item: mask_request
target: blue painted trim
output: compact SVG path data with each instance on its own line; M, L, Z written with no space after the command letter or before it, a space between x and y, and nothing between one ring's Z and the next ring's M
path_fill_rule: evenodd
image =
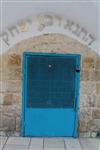
M68 56L69 58L72 57L76 57L74 58L79 57L80 57L80 54L73 54L67 53L69 54L65 53L61 54L63 53L47 53L33 52L24 52L24 55L27 56L33 56L31 55L36 56L40 56L38 55L43 56L53 56L51 57L55 56L53 57L57 56L61 56L65 57Z
M75 80L76 84L75 82L76 87L75 92L75 104L76 102L75 107L75 115L76 113L75 118L75 127L73 136L76 138L77 138L79 133L78 128L78 124L79 118L78 114L79 108L79 100L80 86L80 72L76 72L76 76ZM81 56L79 55L77 56L76 67L79 67L77 68L81 69L80 66Z
M27 56L24 52L23 54L23 58L22 69L23 78L22 76L22 117L23 115L22 120L22 124L21 135L24 136L25 136L25 111L26 101L25 97L26 99L26 90L25 86L27 85L27 76L26 71L27 73Z
M21 135L24 136L25 124L25 87L24 89L25 85L25 65L26 67L25 63L26 65L25 56L27 55L23 54L23 58L22 67L22 75L23 73L22 80L22 124Z

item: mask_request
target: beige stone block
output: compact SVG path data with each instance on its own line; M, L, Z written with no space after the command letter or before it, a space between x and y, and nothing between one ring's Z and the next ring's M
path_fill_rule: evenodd
M80 88L81 94L92 95L95 93L96 88L95 83L91 82L81 82L81 90Z
M13 66L21 66L21 56L19 54L15 53L11 54L9 54L8 57L8 65Z
M94 81L100 81L100 71L92 71L91 74L91 80Z
M4 94L2 93L0 93L0 105L2 105L4 100Z
M100 83L96 83L96 93L99 94L100 94Z
M87 132L88 130L88 123L92 118L92 111L89 107L85 108L87 107L83 108L85 107L81 108L80 107L79 114L79 131L82 132Z
M20 93L13 93L13 104L18 104L19 106L22 102L22 94Z
M97 96L96 101L97 99L97 107L99 107L100 109L100 96Z
M87 95L81 94L79 98L79 105L80 109L86 107L88 107L87 103L88 103Z
M92 96L92 98L94 102L95 106L94 104L94 108L98 108L99 110L100 104L100 95L99 95L95 93L96 94Z
M94 95L90 96L91 97L88 102L88 106L91 108L97 107L97 97L94 93Z
M95 68L96 70L100 70L100 58L97 60L96 61Z
M15 129L15 118L13 117L11 117L3 115L2 118L2 130L10 131L14 131Z
M100 109L96 109L98 110L94 110L92 113L94 119L100 119Z
M6 81L5 80L1 80L0 83L0 92L5 92L6 90Z
M82 121L87 122L92 119L92 109L88 107L83 108L85 107L79 109L79 121Z
M0 70L6 69L5 68L7 64L7 54L2 54L4 55L0 55Z
M13 67L15 66L12 67L8 66L7 70L6 73L7 71L6 75L6 79L9 80L21 80L21 67Z
M9 94L5 94L4 98L3 102L4 100L3 104L6 105L12 105L13 98L13 94L11 93L7 93Z
M2 110L2 115L4 115L10 117L15 117L16 115L16 107L12 105L3 105Z
M79 103L79 107L85 108L86 107L90 107L90 108L98 106L97 105L96 97L94 96L81 94L80 97Z
M10 80L12 81L7 81L6 84L6 92L21 92L21 81L19 80L15 81L17 80L13 81L15 80Z
M80 121L79 124L79 130L80 132L84 132L88 131L88 129L87 122L83 121Z
M21 81L19 80L10 80L8 81L0 81L0 91L3 92L21 92Z
M1 70L0 73L0 81L1 81L4 80L2 81L6 80L6 70Z
M3 126L3 124L2 121L3 123L2 112L0 112L0 113L0 130Z
M90 80L90 72L86 70L82 70L81 73L81 79L82 81L86 81Z
M22 113L22 105L18 104L16 104L12 106L15 107L15 116L17 117L21 117Z
M95 81L100 81L100 71L95 71Z
M20 117L16 117L16 132L19 132L21 129L21 118Z
M2 106L4 105L0 105L0 116L2 113L2 108L3 110Z
M83 57L82 63L82 67L86 69L93 69L94 67L94 57L88 56L84 58Z
M3 80L7 79L6 78L6 67L7 69L6 65L7 67L7 62L6 57L4 60L3 57L5 56L2 56L2 60L0 60L0 81Z
M100 119L92 119L94 120L90 120L88 123L88 130L98 132L96 131L100 131Z

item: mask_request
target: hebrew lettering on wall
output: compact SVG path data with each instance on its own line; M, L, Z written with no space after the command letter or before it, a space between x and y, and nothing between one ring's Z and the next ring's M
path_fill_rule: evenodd
M39 14L41 15L37 15L37 28L36 30L41 33L42 32L47 28L52 31L51 27L55 27L55 24L58 28L62 28L65 32L66 35L68 31L69 32L74 35L74 37L78 38L79 40L83 41L83 43L89 46L91 46L94 41L95 41L95 37L90 33L88 33L88 31L83 27L77 23L76 24L73 20L67 19L62 18L61 16L48 14ZM0 38L1 38L5 45L9 47L12 43L10 41L17 37L21 34L26 33L26 35L29 30L31 27L34 31L34 20L32 19L24 19L26 20L22 20L17 23L17 24L10 27L4 32L0 34ZM34 37L34 33L33 31L33 35Z

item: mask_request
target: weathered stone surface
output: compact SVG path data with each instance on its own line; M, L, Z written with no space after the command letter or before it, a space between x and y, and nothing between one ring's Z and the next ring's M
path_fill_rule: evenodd
M7 131L14 131L15 129L15 119L12 117L7 116L3 116L2 119L3 119L2 124L2 128Z
M0 70L0 81L5 80L6 80L6 68L2 70Z
M100 109L96 110L94 110L93 113L93 118L96 119L100 119Z
M13 93L13 104L16 104L21 105L22 103L22 94L20 93Z
M15 81L13 80L10 81L10 80L6 82L6 92L21 92L21 81L19 80L16 81L15 79Z
M97 103L97 107L99 107L100 109L100 96L98 96L96 97Z
M3 108L1 104L0 105L0 115L2 115Z
M94 95L92 96L87 96L88 98L88 103L87 104L89 108L95 107L96 109L97 105L97 98L96 100Z
M16 116L16 107L12 105L3 105L2 108L2 117L4 115L12 118L12 117Z
M13 100L13 94L11 93L7 93L9 94L5 94L3 102L4 105L11 105Z
M88 123L92 118L92 108L91 110L87 107L85 108L80 108L79 113L79 131L82 132L88 132L89 131L88 128Z
M7 69L6 75L6 79L9 80L21 80L21 67L10 67L10 65Z
M93 71L91 74L91 80L94 81L100 81L100 71Z
M95 68L96 70L100 70L100 59L96 60Z
M99 94L100 94L100 83L96 83L96 93Z
M0 105L4 104L3 103L4 98L4 94L2 93L0 93Z
M90 120L88 123L88 130L93 131L100 131L100 119L92 119L94 120Z
M83 137L88 138L90 137L90 132L80 132L79 135L79 137Z
M3 55L0 55L0 71L3 71L4 70L6 65L7 65L7 54Z
M84 108L80 108L79 111L79 120L82 121L88 122L88 121L92 119L92 109L91 109L88 107Z
M83 63L82 67L86 69L93 69L94 67L94 57L90 57L88 56L83 59Z
M9 136L14 137L20 137L20 132L12 131L0 131L0 136L4 136L9 137Z
M87 132L88 130L87 122L83 121L80 121L79 124L79 131L82 132Z
M16 117L16 132L20 132L21 128L21 118L20 117Z
M6 81L4 80L5 81L0 81L0 92L5 92L6 90Z
M19 54L15 53L14 53L10 55L8 55L8 65L13 66L17 65L15 66L21 66L21 56Z
M100 106L100 95L99 95L95 93L92 97L93 101L94 101L94 105L95 109L97 109L98 110Z
M23 117L21 116L22 114L22 106L18 104L16 104L12 106L15 107L15 116L18 117Z
M96 89L95 84L96 83L88 82L81 82L81 94L85 94L89 95L90 94L91 95L95 93L95 87Z
M81 73L81 79L82 81L86 81L90 80L90 72L86 70L82 70Z
M82 109L86 107L88 107L87 104L88 102L87 95L83 94L85 95L81 94L80 93L79 101L79 105Z
M98 106L97 105L96 97L94 96L88 95L84 95L82 94L80 95L79 106L83 108L88 107L89 108Z
M91 132L91 133L90 137L95 138L97 137L97 132Z
M0 84L2 93L3 92L21 92L21 81L17 80L18 81L14 80L16 81L12 80L8 80L10 81L1 81Z

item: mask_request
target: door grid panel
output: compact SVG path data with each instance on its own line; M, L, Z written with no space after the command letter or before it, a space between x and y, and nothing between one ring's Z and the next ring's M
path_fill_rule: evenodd
M27 62L27 105L28 107L39 108L65 108L72 107L74 106L75 90L75 72L76 60L73 58L56 57L40 56L29 56Z

